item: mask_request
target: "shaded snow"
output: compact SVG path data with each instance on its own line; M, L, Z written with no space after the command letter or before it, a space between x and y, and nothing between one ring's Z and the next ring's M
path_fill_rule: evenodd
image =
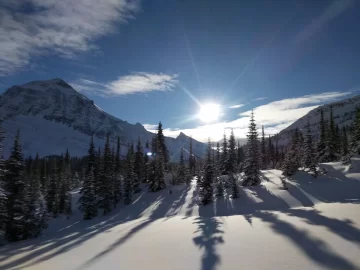
M61 217L51 221L50 226L40 238L10 245L0 249L0 269L110 269L247 269L360 269L360 180L359 161L355 160L350 173L346 171L344 166L339 163L320 164L328 170L327 175L315 180L305 172L299 172L289 180L289 190L283 190L281 183L281 172L277 170L262 170L262 182L260 186L241 189L240 198L232 201L227 195L209 205L200 207L197 204L197 193L194 180L190 186L182 185L172 187L172 194L168 194L168 189L155 193L148 193L145 189L135 197L133 203L127 207L122 205L107 216L100 216L90 221L81 221L81 214L76 208L70 220ZM78 199L78 191L73 191L74 202Z

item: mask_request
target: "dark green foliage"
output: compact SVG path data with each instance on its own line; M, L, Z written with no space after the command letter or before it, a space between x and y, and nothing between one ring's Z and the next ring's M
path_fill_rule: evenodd
M355 118L352 125L351 136L351 152L356 154L360 154L360 109L357 109L355 116Z
M113 192L113 200L114 206L115 208L122 198L122 194L121 175L121 168L122 170L120 163L121 165L120 158L120 138L118 137L117 141L117 145L114 165L113 184L113 188L112 186Z
M84 180L80 199L79 200L80 205L80 209L83 213L83 218L86 220L92 219L93 217L97 216L97 205L95 192L94 183L95 183L94 168L92 167Z
M15 241L23 239L27 237L26 228L26 216L28 197L27 199L26 182L24 175L24 162L20 142L19 130L14 141L13 147L9 158L6 163L5 186L5 191L7 195L8 210L7 227L7 236L9 241Z
M105 215L111 211L113 205L112 198L112 186L113 164L113 160L111 151L110 147L109 136L107 136L106 142L104 148L104 152L101 166L100 171L101 178L99 194L99 205L103 210L103 214Z
M298 129L296 129L293 135L291 143L287 150L283 166L283 175L286 176L290 176L294 174L297 171L301 164L301 158L300 154L301 144L299 138L299 133Z
M252 110L249 128L249 131L247 135L248 139L247 146L247 150L245 163L244 168L244 179L243 184L244 186L251 185L256 185L260 184L260 176L259 163L258 140L258 135L254 118L254 114Z
M309 121L306 126L306 132L305 139L303 144L303 148L301 149L303 153L302 160L302 164L304 168L308 168L310 172L312 172L314 177L317 177L317 168L316 170L317 165L315 153L315 149L314 149L310 126Z
M141 191L140 184L142 182L144 182L144 166L143 153L141 144L140 139L139 139L137 144L135 156L134 169L135 176L133 186L133 192L136 193L140 192Z
M239 198L239 189L236 177L232 172L229 176L230 177L231 189L231 195L233 199Z
M236 150L236 143L234 133L232 129L231 131L228 147L228 153L226 163L226 174L230 174L236 172L237 155Z
M54 218L58 215L59 209L59 187L58 183L59 183L58 173L58 169L56 161L55 157L54 159L53 157L52 162L51 174L50 176L49 183L47 191L47 195L46 199L47 203L47 207L48 211L52 213Z
M203 206L209 203L213 200L213 189L212 185L215 177L214 167L211 158L211 143L210 139L209 139L207 151L206 155L206 159L204 167L204 172L198 184L199 192L200 202Z
M128 205L129 204L131 203L132 199L133 187L133 183L135 176L134 171L133 158L133 154L129 147L126 159L126 169L124 181L124 187L123 185L124 191L124 204Z
M227 140L225 132L224 133L223 142L222 146L222 150L220 160L220 170L222 174L226 174L227 170L226 165L227 167L228 151L228 147Z
M260 167L261 169L265 169L267 165L266 152L266 144L265 137L264 126L262 126L262 132L260 152Z

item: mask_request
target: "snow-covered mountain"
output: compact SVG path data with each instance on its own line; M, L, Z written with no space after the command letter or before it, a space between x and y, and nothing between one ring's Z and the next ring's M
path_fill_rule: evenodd
M116 136L120 136L122 143L122 156L126 153L128 143L132 141L136 142L139 137L142 142L151 141L154 134L146 130L140 123L132 124L117 118L105 112L95 105L93 101L75 90L71 86L61 79L54 79L45 81L35 81L22 85L11 87L0 96L0 114L3 121L3 127L6 133L5 144L5 156L9 153L15 132L20 129L24 155L33 155L37 152L42 156L63 153L67 147L73 156L81 156L86 155L91 135L94 135L95 144L99 147L103 147L106 135L110 134L111 140L115 142ZM176 139L166 136L166 141L172 160L178 159L181 147L188 149L190 138L184 134L180 134ZM193 139L193 150L195 155L202 156L207 145Z
M288 127L283 130L279 133L280 139L278 140L282 143L286 143L296 128L300 130L304 129L308 121L309 121L312 133L316 139L318 138L320 133L319 129L320 117L320 111L323 110L324 112L324 117L325 121L328 121L330 117L330 107L332 107L334 119L334 122L340 126L338 127L350 126L355 116L356 109L360 107L360 95L358 95L353 97L320 106L312 110L304 116L300 118Z

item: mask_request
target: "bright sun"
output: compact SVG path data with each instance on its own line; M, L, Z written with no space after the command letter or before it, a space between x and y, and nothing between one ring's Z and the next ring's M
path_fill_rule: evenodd
M220 107L218 104L208 103L209 104L205 104L201 105L200 111L198 115L198 117L201 121L206 122L212 122L218 119L220 115Z

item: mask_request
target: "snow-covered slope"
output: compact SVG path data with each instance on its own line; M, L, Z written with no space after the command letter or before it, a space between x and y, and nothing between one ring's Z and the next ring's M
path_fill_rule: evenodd
M339 163L320 164L328 170L328 174L317 179L304 172L299 172L289 179L289 190L282 189L280 170L262 170L263 181L260 186L241 188L240 198L233 200L226 191L224 198L217 197L211 205L199 206L195 178L189 186L185 185L172 186L172 195L165 189L155 193L149 193L145 187L141 193L135 195L131 204L126 206L122 204L106 216L100 215L91 220L82 220L82 216L75 204L79 197L78 190L73 192L73 214L68 220L64 215L50 221L49 228L38 238L11 244L0 248L0 270L28 269L33 270L50 269L54 270L143 269L173 270L191 269L214 270L255 269L261 270L276 269L282 270L325 269L342 269L353 270L360 269L359 247L360 243L360 176L360 161L353 158L353 168L349 169Z
M288 138L290 138L295 129L298 128L299 130L304 129L308 121L309 121L313 135L318 138L319 132L320 112L322 108L324 112L324 119L328 120L330 116L330 107L332 107L334 119L335 123L341 127L345 125L351 125L355 115L356 108L360 107L360 95L358 95L353 97L321 106L312 110L307 114L296 121L288 127L280 132L280 142L287 142Z
M5 146L5 154L9 152L12 141L17 129L20 129L23 148L25 155L33 155L37 152L42 155L57 154L63 153L67 147L72 155L81 156L86 154L90 137L94 135L97 146L103 146L106 135L109 134L113 141L119 135L124 146L122 154L125 155L127 144L131 141L136 141L139 137L142 142L150 141L154 134L149 132L139 123L134 125L119 119L108 114L95 105L93 101L79 93L63 80L59 79L53 79L46 81L36 81L18 86L13 86L0 96L0 114L3 119L3 126L6 133ZM181 146L188 149L190 138L181 133L178 138L165 138L171 155L174 160L178 159ZM199 156L203 155L206 145L194 140L194 153Z

